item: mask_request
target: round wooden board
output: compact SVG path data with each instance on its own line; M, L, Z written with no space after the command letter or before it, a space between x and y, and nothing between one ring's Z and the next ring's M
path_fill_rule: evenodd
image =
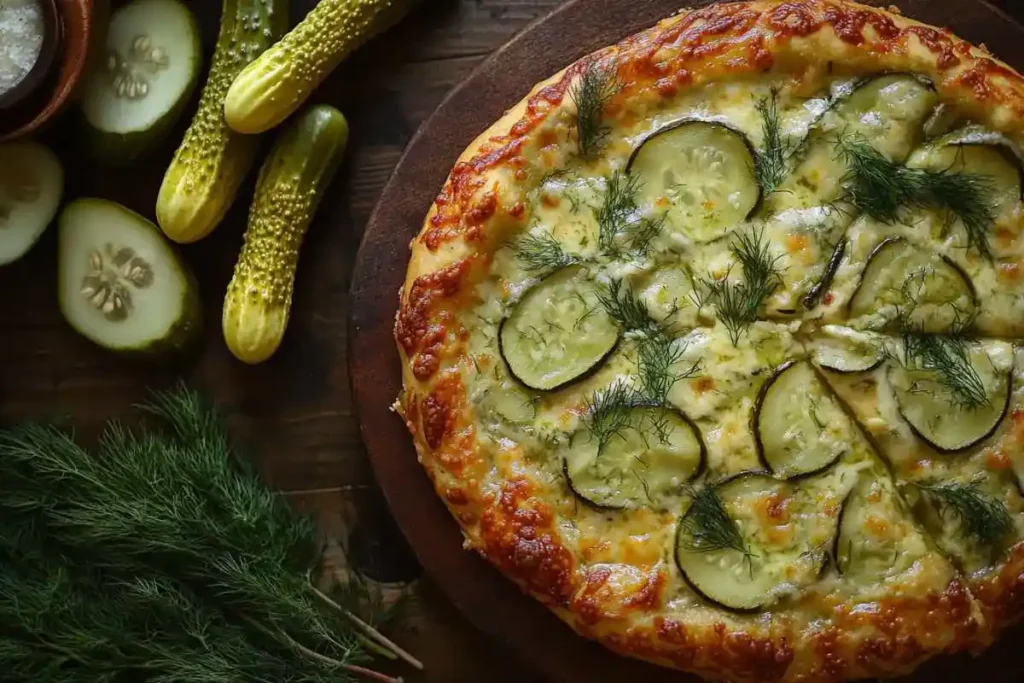
M474 553L463 549L461 531L427 480L401 420L390 410L402 384L392 332L398 293L405 276L411 239L417 234L430 205L462 149L537 83L582 56L649 26L681 8L711 4L706 0L569 0L562 7L534 23L487 59L470 77L453 90L412 139L379 200L367 226L353 276L349 363L362 434L376 474L393 512L421 563L457 606L480 629L510 647L514 653L552 681L614 683L630 680L679 683L694 678L619 656L579 636ZM947 26L975 44L982 43L1016 68L1024 70L1024 28L998 9L979 0L875 0L869 4L898 6L904 14L934 25ZM976 660L966 655L940 658L921 668L910 680L951 682L979 678L995 683L1024 681L1024 661L1014 651L1014 641L1024 635L1024 628L1017 628Z

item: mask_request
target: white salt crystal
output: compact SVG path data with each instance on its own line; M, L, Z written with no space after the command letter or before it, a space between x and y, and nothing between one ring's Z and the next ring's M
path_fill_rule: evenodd
M45 29L42 9L38 0L0 0L0 95L9 91L21 82L29 72L38 59L41 51Z

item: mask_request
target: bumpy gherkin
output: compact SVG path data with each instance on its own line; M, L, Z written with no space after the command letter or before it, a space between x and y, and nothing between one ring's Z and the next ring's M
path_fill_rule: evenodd
M342 159L348 138L348 124L341 113L328 105L316 105L299 114L282 130L260 172L243 247L225 298L222 321L225 343L235 356L246 363L259 363L270 357L277 349L287 328L299 250L307 229L323 195Z
M300 107L327 75L349 54L376 34L389 28L408 12L418 0L322 0L319 4L283 39L246 68L237 78L228 92L224 110L226 119L231 128L241 133L252 134L263 132L281 123Z
M288 0L224 0L219 35L208 78L202 94L198 110L164 177L157 200L156 213L158 224L167 236L177 242L192 242L206 236L218 225L233 202L239 187L254 163L259 143L258 139L238 134L228 127L223 114L224 101L231 83L240 72L286 32L288 25Z

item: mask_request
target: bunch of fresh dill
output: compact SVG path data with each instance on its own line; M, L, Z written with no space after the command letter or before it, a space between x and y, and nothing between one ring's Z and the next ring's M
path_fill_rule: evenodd
M0 565L0 666L18 681L351 681L358 677L390 683L396 680L362 666L367 649L386 649L412 659L356 615L358 596L345 596L342 606L312 586L309 576L318 558L312 523L296 514L235 456L221 419L196 393L180 389L156 395L144 409L159 427L131 431L115 423L108 426L95 455L79 446L69 433L52 426L29 425L0 432Z

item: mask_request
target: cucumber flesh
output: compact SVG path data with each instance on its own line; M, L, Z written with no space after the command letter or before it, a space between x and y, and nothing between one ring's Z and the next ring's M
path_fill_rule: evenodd
M820 547L823 542L829 548L834 540L838 510L831 512L810 496L788 483L762 474L744 473L712 486L725 513L736 525L743 540L743 549L718 547L701 534L704 524L699 522L701 505L694 504L699 498L692 495L677 528L675 543L675 559L684 579L692 589L709 602L734 612L756 612L769 608L785 596L817 581L827 561L827 552ZM755 512L764 508L767 502L777 512L774 517Z
M1012 390L1012 360L1005 364L1000 358L1011 354L989 354L982 344L965 342L965 359L974 370L983 387L987 400L983 405L964 406L951 391L948 385L936 371L919 367L912 360L905 366L895 364L889 369L888 378L900 413L917 435L941 452L959 452L976 445L994 433L1008 412Z
M525 294L502 323L499 333L500 351L512 375L529 388L546 391L555 390L579 379L598 366L616 346L620 335L619 327L602 306L597 285L581 267L570 267L558 271L544 279Z
M64 190L64 173L60 161L48 148L36 143L10 143L0 145L0 265L11 263L25 254L36 242L56 215Z
M902 315L910 328L925 333L942 333L959 328L973 317L977 304L975 289L968 275L955 263L943 256L913 245L901 238L891 238L882 242L869 257L858 286L849 303L849 315L852 320L859 320L861 325L873 329L883 329L890 326Z
M631 411L629 425L619 436L600 448L596 441L583 434L575 434L564 462L564 473L573 492L587 502L601 508L627 509L640 507L667 508L671 501L677 501L685 491L685 485L702 471L705 459L705 447L699 429L688 417L673 409L658 407L638 407Z
M711 241L750 216L760 203L761 189L754 173L754 152L745 135L719 123L689 120L673 124L654 133L644 140L630 158L627 170L643 179L637 198L649 212L667 213L668 219L675 228L699 242Z
M779 478L788 479L818 473L832 466L849 450L849 439L853 425L818 373L807 361L785 363L762 387L755 406L753 419L755 439L759 455L765 467Z
M114 13L108 31L105 56L97 64L86 83L81 104L86 123L92 134L92 145L101 156L124 162L131 161L167 132L181 113L198 80L202 59L199 30L192 12L178 0L135 0Z
M835 112L842 121L841 134L862 137L891 160L902 160L906 158L921 136L923 124L934 110L938 97L932 85L910 74L890 74L870 78L864 81L836 106Z
M137 214L115 203L97 199L81 199L68 205L60 216L58 286L61 312L74 329L100 346L115 351L133 353L181 351L189 347L201 330L198 297L192 274L153 224Z
M813 361L818 366L831 371L841 373L855 373L869 371L879 366L887 356L883 339L876 334L858 331L836 325L824 325L811 343Z

